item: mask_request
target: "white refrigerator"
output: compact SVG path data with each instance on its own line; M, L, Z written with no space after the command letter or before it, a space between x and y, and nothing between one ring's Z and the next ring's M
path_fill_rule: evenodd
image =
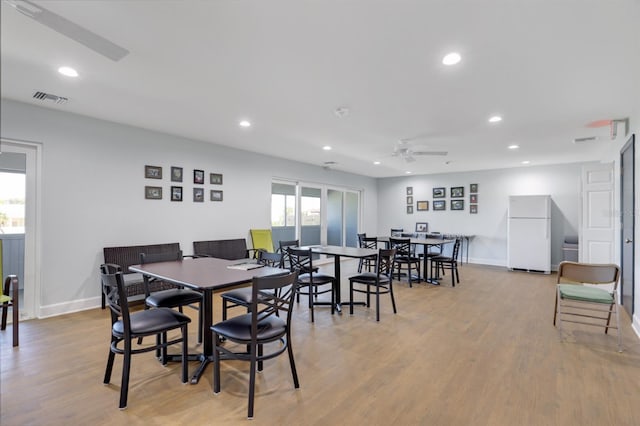
M550 233L550 215L551 197L547 195L531 195L529 196L510 196L508 210L508 253L507 260L508 268L512 270L522 270L532 272L550 273L551 242Z

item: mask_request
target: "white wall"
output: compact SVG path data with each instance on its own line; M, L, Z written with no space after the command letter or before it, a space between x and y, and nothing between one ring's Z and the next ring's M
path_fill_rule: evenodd
M103 260L102 250L103 246L174 242L179 241L186 255L191 253L193 240L219 239L245 237L250 245L249 229L270 227L270 185L273 176L351 187L363 190L365 215L362 229L374 229L377 222L376 180L372 178L326 170L321 167L279 159L155 132L33 106L3 99L0 128L2 138L32 141L42 143L42 199L41 270L40 312L63 313L71 306L97 307L100 293L98 267ZM193 169L204 169L207 181L209 172L222 173L225 179L222 187L205 184L207 202L197 203L192 202ZM184 202L170 202L170 166L184 167ZM144 185L163 186L163 200L144 200ZM144 178L144 165L162 166L164 178L160 181ZM224 202L209 202L208 189L224 189Z
M562 259L562 246L566 235L578 235L580 203L580 179L582 163L560 165L516 168L463 173L411 176L385 179L378 182L378 203L385 208L385 213L379 213L378 234L387 236L391 227L401 227L410 232L415 231L415 222L428 222L430 231L475 235L469 247L469 262L506 267L507 247L507 208L509 195L523 195L548 194L552 196L551 223L552 248L551 259L554 268ZM450 211L450 187L464 186L464 211ZM446 187L446 211L433 211L433 200L432 191L434 187ZM478 184L478 214L469 214L469 185L473 183ZM413 187L414 214L406 214L406 186ZM416 201L429 200L429 211L419 213L415 209Z

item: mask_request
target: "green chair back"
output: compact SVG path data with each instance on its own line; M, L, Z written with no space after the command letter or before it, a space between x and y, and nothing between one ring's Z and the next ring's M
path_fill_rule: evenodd
M272 233L271 229L251 229L250 232L252 240L253 249L257 250L261 249L271 253L275 252L272 237Z

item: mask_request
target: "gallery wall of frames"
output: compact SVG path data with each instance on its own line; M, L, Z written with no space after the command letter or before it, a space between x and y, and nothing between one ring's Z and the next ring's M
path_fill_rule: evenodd
M193 174L192 201L197 203L205 201L206 190L208 189L209 193L209 201L216 202L223 202L223 191L220 187L223 183L223 175L219 173L209 173L209 179L207 183L205 171L200 169L193 169ZM156 184L145 185L144 189L145 199L155 200L159 200L163 199L163 191L166 187L162 183L163 179L163 168L159 166L145 165L144 172L145 179L158 180ZM171 166L169 180L171 182L169 186L169 194L171 202L182 202L186 196L183 184L189 182L190 177L185 177L183 167ZM207 188L207 185L215 186L215 189Z
M406 188L406 214L412 214L416 211L429 211L431 206L432 211L465 211L465 186L439 187L432 188L432 200L414 200L414 190L411 185ZM468 185L469 214L478 214L478 183L473 183Z

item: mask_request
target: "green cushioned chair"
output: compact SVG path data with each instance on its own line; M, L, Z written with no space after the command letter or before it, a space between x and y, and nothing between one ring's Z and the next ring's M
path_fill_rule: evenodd
M256 258L258 250L263 250L270 253L274 253L275 251L272 237L272 233L271 229L251 229L250 232L252 240L253 248L256 252Z
M619 266L611 264L591 264L565 261L560 263L558 270L557 286L554 319L554 326L558 320L558 327L562 333L562 322L568 322L600 327L604 327L606 334L611 327L617 330L618 340L618 350L622 352L622 344L619 319L618 304L616 298L619 279ZM611 325L611 315L615 315L616 325Z

